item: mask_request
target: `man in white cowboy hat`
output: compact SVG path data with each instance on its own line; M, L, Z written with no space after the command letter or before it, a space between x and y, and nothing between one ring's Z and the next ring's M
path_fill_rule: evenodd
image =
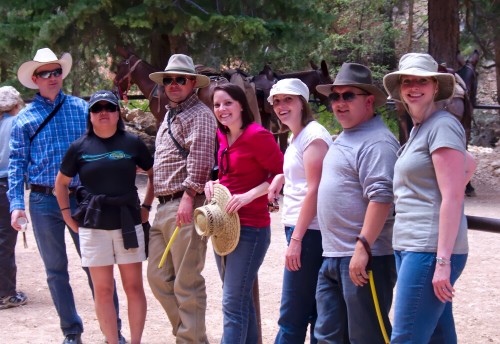
M208 86L209 78L196 73L192 58L182 54L174 54L170 58L164 71L150 74L150 79L163 86L170 103L166 107L168 113L160 127L156 139L156 149L153 169L154 173L154 193L159 199L159 204L154 222L150 230L148 280L153 293L165 310L172 325L172 330L177 343L207 343L205 322L206 302L206 294L205 281L201 273L204 267L207 241L198 235L193 224L193 210L202 205L205 199L203 193L204 185L209 179L214 162L215 137L217 126L215 117L212 111L198 99L194 89ZM180 227L178 235L169 252L163 268L158 268L159 262L176 226Z
M368 271L372 270L385 330L390 333L391 327L388 315L392 302L392 294L396 279L395 264L392 247L393 205L392 178L399 144L375 110L386 103L386 95L373 84L370 69L360 64L344 63L338 73L333 84L316 86L319 92L329 97L334 114L344 130L333 143L323 161L322 177L319 186L317 211L321 231L324 261L319 273L316 296L318 312L315 333L318 343L351 342L371 344L385 343L376 313L373 296L370 288Z
M18 80L27 88L39 90L32 102L19 113L13 125L10 143L11 152L9 161L8 176L9 187L8 196L10 201L11 225L17 230L21 229L17 219L26 217L24 194L25 176L31 190L29 198L31 221L38 248L46 270L47 280L53 301L60 319L60 326L65 337L63 343L81 343L82 321L76 310L72 289L69 282L68 261L65 243L65 224L54 193L55 179L63 157L71 143L85 133L88 113L87 103L82 99L62 93L63 80L69 73L72 66L72 56L66 52L59 59L50 48L43 48L38 50L33 60L23 63L18 70ZM79 253L79 234L69 231ZM71 208L76 210L76 201L74 195L70 195ZM70 184L72 191L80 182L75 177ZM92 286L88 269L84 269L88 275L90 287ZM115 307L118 311L118 300L115 296ZM122 327L118 316L118 329ZM48 117L47 125L42 125ZM120 335L122 344L125 339Z

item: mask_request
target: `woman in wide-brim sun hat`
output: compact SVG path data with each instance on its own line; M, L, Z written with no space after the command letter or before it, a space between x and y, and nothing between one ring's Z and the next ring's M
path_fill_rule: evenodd
M402 56L397 71L384 76L384 87L391 98L404 104L415 124L408 141L401 149L394 170L394 190L396 213L393 235L393 241L398 277L391 343L457 343L451 304L455 292L454 284L464 269L468 254L467 225L464 213L464 190L475 169L475 163L472 157L466 150L464 129L453 115L437 106L435 102L453 97L455 80L452 74L439 73L436 61L429 54L412 53Z

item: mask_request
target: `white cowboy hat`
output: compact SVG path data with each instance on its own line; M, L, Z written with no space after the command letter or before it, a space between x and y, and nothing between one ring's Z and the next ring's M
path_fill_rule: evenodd
M307 101L309 100L309 96L310 92L306 84L299 79L295 78L288 78L277 81L277 83L273 85L270 91L270 95L268 96L267 101L273 106L273 96L277 94L297 95L303 97Z
M239 241L240 231L240 221L237 212L229 214L224 210L231 196L231 194L227 188L220 184L214 184L214 194L209 204L199 207L194 210L194 223L197 233L202 236L211 237L213 247L216 253L221 256L227 255L235 249Z
M384 92L376 86L373 83L371 70L367 67L363 65L355 63L343 63L333 83L333 84L320 85L316 86L316 90L320 93L328 97L333 91L333 87L338 86L349 86L361 89L375 97L374 104L374 108L384 105L386 102L387 98Z
M64 53L59 60L52 50L48 48L43 48L38 50L35 56L32 61L28 61L22 64L19 68L17 74L18 78L22 85L28 88L33 89L38 89L39 87L33 82L32 77L34 74L35 70L44 65L56 63L60 65L63 71L62 75L62 79L66 78L70 71L72 66L72 56L68 53Z
M208 86L211 80L206 76L201 74L197 74L195 68L192 58L186 55L182 54L175 54L171 56L165 69L163 72L159 72L151 73L149 76L150 79L158 84L163 85L163 79L170 75L182 75L191 76L196 78L196 83L194 88L202 88Z
M389 95L389 99L401 102L400 87L400 77L404 75L428 77L432 77L436 79L438 83L438 91L434 98L435 101L445 100L450 98L453 96L455 88L455 77L451 74L438 72L438 64L429 54L419 53L409 53L402 56L399 63L399 70L385 75L383 79L383 83L386 90Z

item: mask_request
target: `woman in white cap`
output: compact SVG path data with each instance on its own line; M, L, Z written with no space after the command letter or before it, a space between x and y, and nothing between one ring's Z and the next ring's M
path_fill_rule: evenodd
M240 87L234 84L227 83L215 87L213 96L214 112L218 122L217 136L219 144L218 156L219 178L216 182L209 181L205 187L205 193L209 202L214 194L214 183L219 183L228 188L232 195L225 208L228 213L238 212L241 227L239 242L233 251L224 256L215 255L217 264L223 284L223 304L224 325L221 343L232 344L258 343L258 327L252 295L253 285L270 243L270 216L268 211L267 190L275 175L282 173L283 156L272 134L261 126L255 123L244 92Z
M285 257L285 265L280 312L280 317L278 323L280 328L274 343L304 343L308 326L310 323L310 342L315 344L314 329L317 315L315 294L319 270L323 261L322 239L317 216L317 195L322 172L323 160L330 146L333 142L331 136L325 128L314 120L312 111L308 103L309 89L300 79L291 78L278 81L272 88L268 100L284 127L292 132L291 142L285 153L284 160L284 173L276 176L269 188L269 201L277 198L284 184L284 195L282 217L288 246Z
M140 344L145 322L147 305L143 286L142 263L146 258L144 231L141 223L146 222L149 212L141 208L135 182L137 166L147 172L149 178L147 187L152 189L152 173L153 159L146 146L140 138L125 131L125 126L121 117L118 98L110 91L102 90L94 93L90 98L87 128L87 133L71 144L63 159L56 180L56 195L65 223L75 232L79 233L82 265L89 268L94 288L94 298L96 313L101 329L110 344L122 343L118 333L116 314L113 304L113 295L114 287L113 272L114 264L118 265L127 299L130 330L132 344ZM72 177L79 176L82 186L77 189L76 194L78 205L76 212L72 214L69 201L69 187ZM150 205L152 199L144 201Z
M399 70L384 76L384 86L391 98L403 104L412 118L414 125L408 141L399 151L394 174L394 188L396 215L393 233L393 242L398 276L391 343L457 343L451 304L455 291L454 284L464 269L468 253L467 224L464 212L464 188L475 170L475 163L472 157L466 150L465 133L461 124L453 115L437 106L436 102L451 98L454 92L455 80L452 74L439 73L436 61L428 54L410 53L400 57Z

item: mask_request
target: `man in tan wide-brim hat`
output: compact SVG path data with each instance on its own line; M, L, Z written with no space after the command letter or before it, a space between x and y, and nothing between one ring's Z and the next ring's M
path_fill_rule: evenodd
M77 312L68 273L68 261L65 243L66 226L61 212L76 210L76 200L73 192L69 195L67 207L60 208L54 194L55 179L63 157L72 142L86 132L88 109L87 104L83 99L65 94L62 90L64 78L69 74L72 64L71 54L65 53L59 58L50 48L42 48L37 51L33 59L22 64L17 73L19 81L27 88L38 90L32 102L19 113L12 127L10 144L11 149L8 174L11 226L20 231L19 218L26 218L24 192L24 177L27 176L31 191L29 196L31 223L42 260L46 269L47 279L53 302L59 316L65 344L80 344L83 330L83 323ZM79 234L69 230L76 247L79 253ZM78 177L71 180L70 189L74 190L79 184ZM121 321L117 315L118 331L121 327ZM120 344L125 341L119 332ZM47 118L46 125L41 126ZM117 301L114 308L118 310Z
M193 215L194 209L201 206L205 199L203 192L204 186L209 179L211 170L214 165L214 155L217 124L213 112L198 99L195 89L208 86L210 78L196 73L192 58L183 54L174 54L170 58L164 71L150 74L150 79L163 86L168 99L167 114L157 133L154 163L154 194L159 200L159 204L154 222L150 230L148 278L151 289L169 317L177 343L207 343L205 320L206 304L206 291L204 278L201 274L204 267L207 244L207 240L198 235L193 224ZM175 241L172 245L163 268L159 270L158 266L167 245L177 226L181 227ZM152 195L147 194L144 199L152 199ZM150 204L145 204L145 209L149 208Z

